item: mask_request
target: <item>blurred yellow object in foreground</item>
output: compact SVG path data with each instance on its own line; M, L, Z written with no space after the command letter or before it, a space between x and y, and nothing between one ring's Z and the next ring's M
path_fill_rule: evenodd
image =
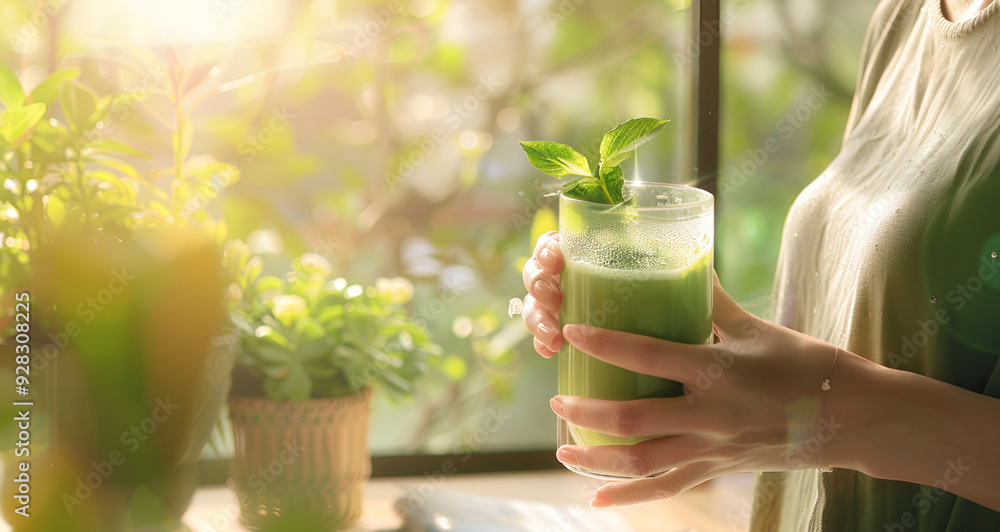
M184 513L197 482L196 461L226 398L234 350L219 340L224 322L223 293L227 283L221 267L221 251L205 233L190 229L161 227L139 230L125 238L78 230L57 235L32 253L33 276L28 291L31 295L33 364L31 398L34 402L31 457L6 456L6 468L16 468L22 460L31 462L33 507L44 513L30 519L36 530L129 530L148 525L170 530ZM5 504L4 517L12 524L26 521Z

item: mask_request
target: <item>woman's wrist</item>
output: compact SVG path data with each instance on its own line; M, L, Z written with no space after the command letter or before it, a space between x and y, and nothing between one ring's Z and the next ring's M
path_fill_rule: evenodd
M892 380L884 367L841 349L830 376L830 389L824 392L824 404L820 426L825 427L830 436L823 449L823 466L861 471L869 474L878 465L881 446L873 441L879 432L879 426L887 418L885 390L887 381Z
M932 479L930 464L947 462L948 439L941 434L953 423L941 401L944 397L936 385L949 385L912 373L888 368L855 355L841 352L841 363L832 385L828 409L831 419L826 422L842 427L824 450L830 466L855 470L876 478L919 482Z
M914 373L885 367L842 350L831 383L826 411L828 425L839 428L824 448L824 465L855 470L876 478L924 484L957 494L985 505L997 504L995 483L1000 467L994 448L1000 436L1000 400L979 394Z

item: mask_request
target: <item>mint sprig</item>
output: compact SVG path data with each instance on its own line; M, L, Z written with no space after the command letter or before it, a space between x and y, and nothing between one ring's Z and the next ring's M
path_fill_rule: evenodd
M604 135L600 147L600 161L593 171L586 157L567 145L544 141L521 141L520 144L532 165L543 172L557 178L573 175L580 176L563 184L559 192L571 198L598 203L616 205L623 202L624 177L620 164L637 148L659 133L668 121L649 118L635 118L622 123Z

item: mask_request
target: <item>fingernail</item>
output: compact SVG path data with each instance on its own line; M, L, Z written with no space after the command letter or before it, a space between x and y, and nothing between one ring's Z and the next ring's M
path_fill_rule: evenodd
M563 329L563 333L564 337L572 343L577 344L581 343L584 339L584 337L582 329L576 325L566 325Z
M549 272L554 274L559 272L555 271L556 267L557 257L555 253L548 249L543 249L539 254L539 263Z
M563 399L559 396L554 396L550 401L550 407L556 414L561 416L563 413Z
M558 294L558 290L551 282L540 280L535 282L534 288L535 292L540 296L546 297L547 296L553 296Z
M564 346L564 342L562 336L556 336L554 340L553 339L552 344L549 349L555 353L557 353L562 350Z
M545 338L541 338L542 342L551 348L551 345L554 339L559 333L553 328L545 322L540 322L538 326L538 332Z
M563 463L567 463L571 465L576 465L575 454L566 446L562 446L557 451L556 456L559 461Z
M606 508L614 506L614 501L610 498L606 496L602 495L598 495L590 502L590 506L595 509Z

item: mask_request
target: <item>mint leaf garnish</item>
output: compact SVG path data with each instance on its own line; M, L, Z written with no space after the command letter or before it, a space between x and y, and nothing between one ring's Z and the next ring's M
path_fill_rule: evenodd
M600 163L592 172L586 157L568 146L554 142L538 141L520 141L521 145L532 165L543 172L558 178L568 175L582 176L565 183L559 192L574 199L612 205L623 203L624 175L620 165L634 150L658 133L668 121L649 118L635 118L622 123L604 135L600 147Z
M574 189L582 183L589 181L594 181L591 177L582 177L571 180L564 183L560 189L559 193L565 193L569 192Z
M599 181L591 177L581 177L565 184L560 191L562 193L571 198L598 203L609 203Z
M586 157L566 145L553 142L541 141L521 141L520 144L527 155L530 163L543 172L558 178L563 177L568 174L584 176L591 176L591 171Z
M649 118L635 118L627 121L617 126L603 137L600 147L601 167L617 166L629 156L632 151L649 140L662 129L669 120L660 120Z
M602 178L605 188L610 196L613 204L618 204L623 202L624 175L620 166L614 166L610 167L602 166Z

